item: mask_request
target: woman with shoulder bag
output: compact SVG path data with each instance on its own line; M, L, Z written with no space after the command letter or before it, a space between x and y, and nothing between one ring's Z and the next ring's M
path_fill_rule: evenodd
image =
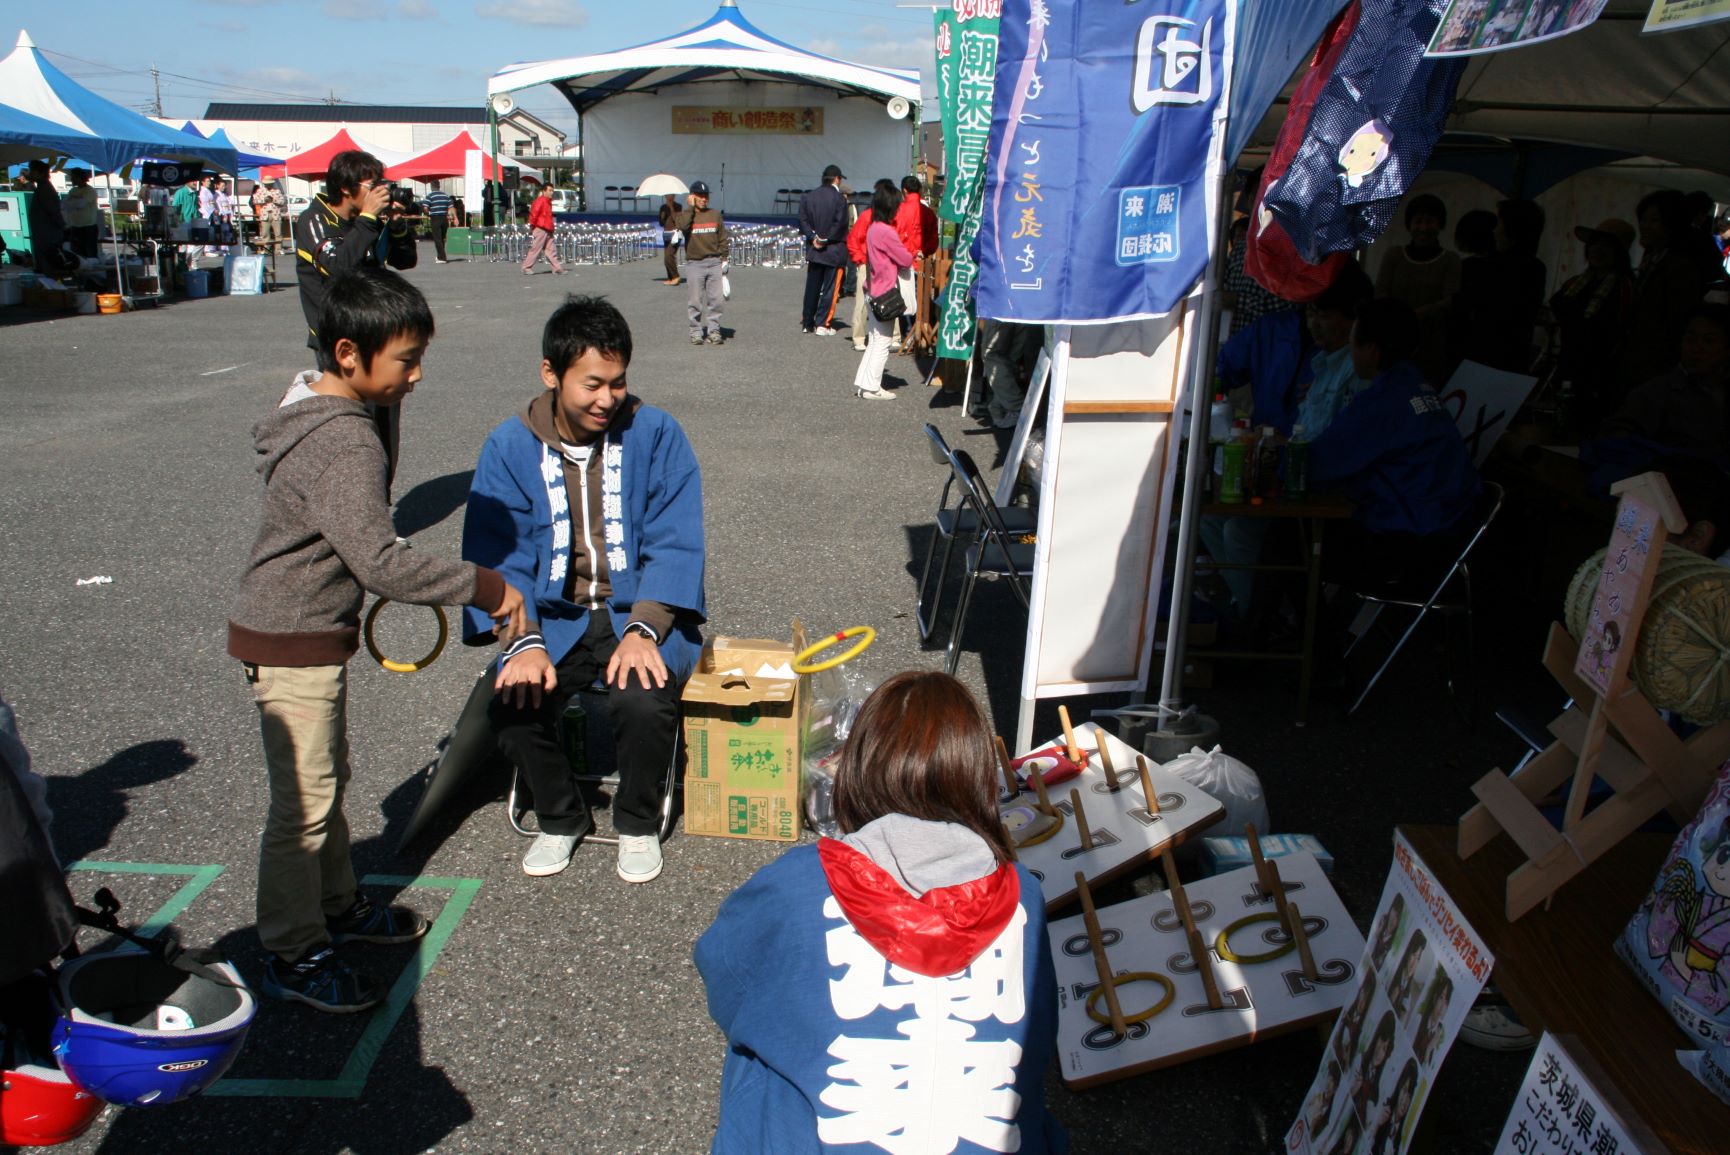
M866 235L867 275L864 289L869 300L868 341L855 377L854 385L857 396L872 400L893 400L895 395L883 388L882 381L896 320L907 308L897 288L902 272L911 268L914 258L896 233L893 222L901 196L892 182L880 179L875 187L870 210L872 220Z

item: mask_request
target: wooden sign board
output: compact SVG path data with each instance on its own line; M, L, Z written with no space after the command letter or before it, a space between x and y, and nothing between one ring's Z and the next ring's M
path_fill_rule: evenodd
M1063 815L1062 827L1049 840L1018 849L1017 858L1040 881L1048 912L1057 910L1076 900L1075 873L1081 870L1090 885L1107 882L1216 823L1225 813L1221 802L1175 775L1150 764L1148 774L1157 798L1157 812L1149 808L1143 795L1134 750L1091 722L1075 729L1076 740L1088 762L1081 775L1050 789L1051 801ZM1084 850L1070 794L1077 789L1093 846ZM1097 748L1102 737L1107 743L1118 786L1114 789L1105 774ZM1038 750L1064 743L1061 736Z
M1641 619L1636 609L1643 610L1666 532L1659 513L1643 498L1644 491L1622 493L1613 532L1609 542L1574 672L1602 698L1627 676Z
M1189 951L1183 922L1168 891L1097 910L1102 940L1114 974L1156 973L1172 984L1173 998L1165 1009L1145 1022L1130 1023L1124 1036L1090 1016L1085 1003L1100 983L1083 917L1075 916L1049 924L1059 998L1057 1042L1062 1079L1072 1089L1083 1089L1240 1046L1325 1020L1336 1014L1355 990L1366 943L1314 856L1298 852L1275 860L1289 900L1299 907L1319 979L1306 979L1299 953L1276 919L1274 898L1259 884L1254 866L1185 885L1194 919L1208 948L1223 1006L1210 1008L1201 973ZM1132 1017L1163 997L1164 985L1151 981L1122 983L1117 988L1124 1015ZM1217 946L1220 933L1247 916L1268 916L1234 931L1228 946L1238 957L1288 948L1281 957L1258 963L1224 961Z

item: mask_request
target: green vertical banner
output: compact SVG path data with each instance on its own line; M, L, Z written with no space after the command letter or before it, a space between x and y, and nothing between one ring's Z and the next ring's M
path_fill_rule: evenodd
M978 269L971 250L979 229L983 195L985 161L991 118L1002 0L956 0L953 9L935 11L936 74L945 148L946 189L937 212L944 219L959 223L952 270L939 307L938 357L967 360L972 356L976 327L972 292Z

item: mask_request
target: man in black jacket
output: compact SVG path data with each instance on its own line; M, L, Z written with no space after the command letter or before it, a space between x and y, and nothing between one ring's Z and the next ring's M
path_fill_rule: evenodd
M799 224L806 248L806 279L801 316L801 330L806 333L832 336L836 296L849 259L845 242L848 226L846 198L838 186L844 175L838 166L831 164L824 169L821 187L805 192L800 201Z
M325 180L325 193L317 194L294 224L297 281L308 330L307 347L318 351L317 324L330 278L359 267L380 265L381 236L389 235L383 260L396 269L414 268L418 259L415 234L391 211L390 186L384 179L384 166L379 159L364 151L350 150L332 156ZM376 406L374 416L387 451L389 476L394 479L399 438L397 406ZM331 371L321 354L319 370Z

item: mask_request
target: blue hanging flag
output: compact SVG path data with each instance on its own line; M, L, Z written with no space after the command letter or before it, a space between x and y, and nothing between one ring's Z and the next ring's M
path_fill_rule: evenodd
M979 250L978 313L987 318L1045 323L1090 323L1166 314L1189 292L1208 264L1215 221L1223 122L1228 102L1236 5L1232 0L1155 0L1151 3L1050 5L1047 0L1004 0Z
M1361 0L1361 17L1333 73L1315 102L1304 139L1289 167L1264 194L1263 207L1272 212L1303 260L1318 264L1326 255L1370 245L1383 233L1405 193L1425 166L1449 112L1465 61L1424 57L1424 52L1450 0Z

